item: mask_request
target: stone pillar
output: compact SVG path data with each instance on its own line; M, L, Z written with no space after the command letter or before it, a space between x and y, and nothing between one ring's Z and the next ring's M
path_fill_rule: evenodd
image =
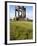
M15 21L16 19L16 8L15 10Z
M19 8L18 10L18 18L19 16Z

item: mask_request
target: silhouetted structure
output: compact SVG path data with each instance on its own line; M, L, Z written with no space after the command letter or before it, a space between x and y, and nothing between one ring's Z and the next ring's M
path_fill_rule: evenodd
M15 19L18 20L25 20L26 18L26 8L23 7L25 6L16 6L15 9Z

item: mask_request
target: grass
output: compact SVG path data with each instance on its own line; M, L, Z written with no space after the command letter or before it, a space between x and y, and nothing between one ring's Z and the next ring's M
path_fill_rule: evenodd
M32 39L32 31L33 33L32 26L32 22L24 21L10 21L10 40L21 40Z

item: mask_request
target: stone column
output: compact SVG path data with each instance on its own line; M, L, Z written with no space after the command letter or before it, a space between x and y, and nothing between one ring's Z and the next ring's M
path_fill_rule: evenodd
M19 8L18 10L18 18L19 16Z
M16 8L15 10L15 21L16 19Z

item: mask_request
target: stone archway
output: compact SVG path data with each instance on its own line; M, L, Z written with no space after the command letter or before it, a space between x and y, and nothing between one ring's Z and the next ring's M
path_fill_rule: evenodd
M22 19L26 18L26 8L23 7L25 6L16 6L15 9L15 20L18 16L20 18L18 19Z

